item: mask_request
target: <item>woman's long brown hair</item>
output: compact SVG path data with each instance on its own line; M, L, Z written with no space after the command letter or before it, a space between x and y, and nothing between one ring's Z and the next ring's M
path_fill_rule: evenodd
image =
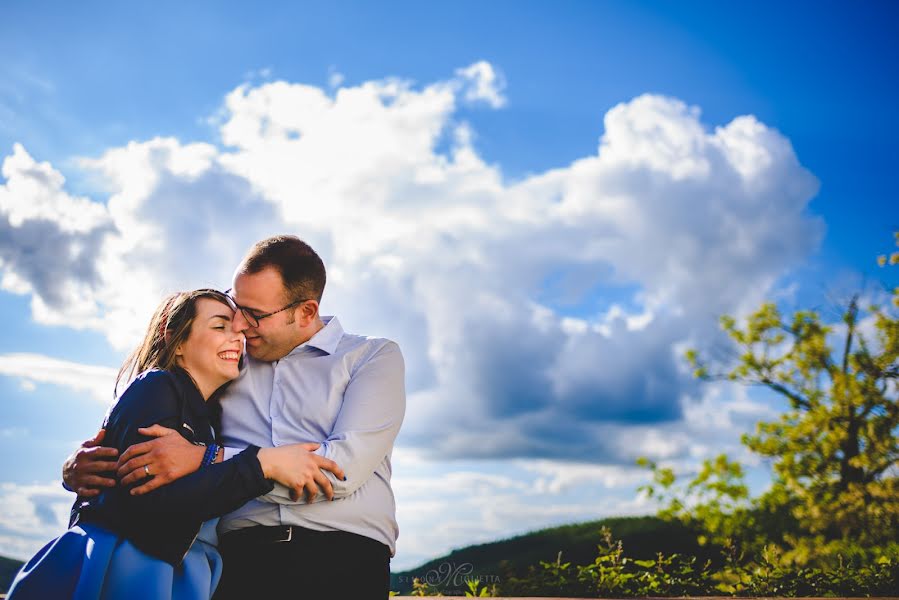
M118 396L119 385L122 380L129 383L139 374L151 368L170 369L176 364L176 349L188 339L196 313L196 305L199 298L210 298L225 304L234 310L235 306L230 298L223 293L212 289L199 289L189 292L177 292L166 297L157 308L151 320L143 340L125 360L116 377L114 396Z

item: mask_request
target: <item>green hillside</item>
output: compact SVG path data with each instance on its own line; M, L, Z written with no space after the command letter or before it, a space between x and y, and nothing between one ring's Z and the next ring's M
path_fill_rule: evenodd
M11 584L14 577L23 564L23 562L18 560L13 559L0 556L0 593L5 593Z
M452 584L454 577L458 585L462 575L469 577L481 576L484 582L496 582L507 579L510 575L523 576L530 565L536 565L541 561L555 561L561 550L562 561L577 564L590 564L597 556L597 546L601 541L599 530L603 525L610 529L614 538L622 540L625 556L641 559L655 558L657 552L690 554L703 558L717 556L708 549L698 546L695 533L677 522L666 522L654 517L640 517L612 518L550 528L499 541L462 548L428 562L415 569L391 574L391 589L407 594L411 591L413 578L437 583L438 589L459 591L460 587Z

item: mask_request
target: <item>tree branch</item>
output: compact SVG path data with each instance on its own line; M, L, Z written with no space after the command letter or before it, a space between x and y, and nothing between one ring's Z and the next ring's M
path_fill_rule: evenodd
M778 383L767 378L764 378L753 383L764 385L781 394L789 398L797 408L802 407L807 409L811 408L811 404L809 400L794 392L782 384Z
M857 320L858 308L858 296L856 293L851 300L845 318L847 325L847 333L842 364L842 371L844 376L848 376L848 366L852 343Z

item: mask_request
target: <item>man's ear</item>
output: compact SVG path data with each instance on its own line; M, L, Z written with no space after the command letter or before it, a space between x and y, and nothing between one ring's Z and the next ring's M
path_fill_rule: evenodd
M300 311L300 319L303 327L308 326L318 315L319 309L319 305L317 301L313 299L314 300L308 300L298 307Z

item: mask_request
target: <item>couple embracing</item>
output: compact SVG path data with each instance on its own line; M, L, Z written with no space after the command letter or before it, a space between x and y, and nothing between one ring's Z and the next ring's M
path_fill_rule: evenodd
M22 567L9 592L9 600L55 598L153 600L225 600L235 598L387 598L389 586L389 565L398 535L391 479L391 454L405 411L404 362L398 346L390 340L346 334L336 317L321 317L318 310L326 280L324 263L311 247L294 236L277 236L256 243L236 269L232 289L225 293L209 289L174 294L163 300L150 323L143 341L125 362L118 376L127 386L111 408L97 437L84 443L63 465L64 485L78 493L68 531L45 546Z

